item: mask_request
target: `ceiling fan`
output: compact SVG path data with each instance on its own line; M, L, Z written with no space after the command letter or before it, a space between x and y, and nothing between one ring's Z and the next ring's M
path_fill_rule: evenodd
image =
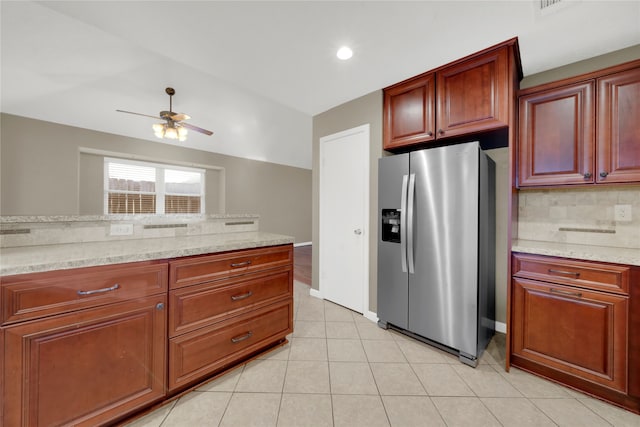
M122 110L117 110L115 111L120 112L158 119L166 121L162 123L157 123L152 126L155 134L158 138L177 139L180 141L185 141L188 131L186 130L191 130L208 135L212 135L213 132L184 122L182 121L190 119L190 116L182 113L176 113L172 111L172 97L175 93L175 89L168 87L164 90L170 96L170 104L169 111L160 111L159 116L155 116L139 113Z

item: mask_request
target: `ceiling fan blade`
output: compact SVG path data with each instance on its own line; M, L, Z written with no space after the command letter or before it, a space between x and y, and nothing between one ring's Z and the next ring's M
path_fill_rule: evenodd
M186 120L190 119L190 116L186 114L182 113L172 113L170 116L173 121L179 121Z
M186 123L180 123L180 126L182 126L188 129L198 132L208 135L212 135L213 133L214 132L204 129L200 128L196 126Z
M115 111L125 113L148 117L156 119L163 120L163 118L161 117L155 116L139 113L122 110L117 110Z

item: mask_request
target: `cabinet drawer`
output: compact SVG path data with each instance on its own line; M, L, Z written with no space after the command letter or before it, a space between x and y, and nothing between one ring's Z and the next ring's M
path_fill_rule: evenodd
M207 375L228 366L257 351L286 337L292 330L293 302L290 298L285 302L268 306L217 324L213 326L202 328L169 340L169 390L174 390L200 379Z
M266 273L260 273L243 276L241 282L236 278L196 285L170 291L169 334L172 337L224 319L227 315L235 315L252 308L272 302L277 299L292 295L292 271L289 267L284 269L270 270Z
M627 384L627 314L628 298L623 296L590 291L559 285L554 285L526 279L513 278L513 301L512 348L513 354L541 364L614 389L625 392Z
M136 263L122 264L10 276L2 278L2 323L6 324L112 303L148 295L153 295L166 292L167 288L168 264L162 260Z
M236 251L204 256L198 256L170 261L170 288L174 289L190 285L212 281L256 271L283 266L292 265L293 261L293 254L292 245L278 246L256 249Z
M629 267L590 262L586 262L533 255L513 254L513 276L528 278L591 289L628 295L629 289L629 277L630 271Z

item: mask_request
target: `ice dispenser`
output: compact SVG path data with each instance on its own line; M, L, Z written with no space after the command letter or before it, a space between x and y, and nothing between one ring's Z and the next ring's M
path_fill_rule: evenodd
M400 234L400 229L401 225L400 220L400 209L382 209L382 241L401 243Z

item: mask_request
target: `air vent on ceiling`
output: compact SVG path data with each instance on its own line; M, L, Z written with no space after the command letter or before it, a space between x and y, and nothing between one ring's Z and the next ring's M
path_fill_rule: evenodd
M556 6L556 8L558 4L562 2L562 0L539 0L539 10L543 10L547 8Z
M569 6L573 6L579 3L582 0L534 0L534 8L536 17L538 18L553 14Z

